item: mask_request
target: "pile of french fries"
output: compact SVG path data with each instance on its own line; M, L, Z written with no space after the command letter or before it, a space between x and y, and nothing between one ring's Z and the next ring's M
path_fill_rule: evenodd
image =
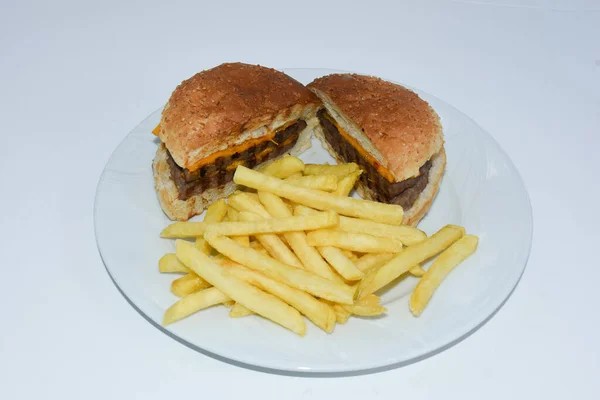
M258 172L238 165L233 180L245 189L212 204L207 210L203 222L178 222L170 225L160 234L164 238L176 239L176 252L161 257L158 270L163 273L182 273L186 275L172 281L171 292L182 298L165 311L163 324L167 325L214 305L222 304L230 308L229 315L234 318L255 314L272 321L302 336L306 333L305 317L327 333L332 333L336 323L344 324L350 316L371 317L380 316L386 312L375 292L402 276L413 275L420 279L410 298L409 307L414 316L420 316L436 289L451 270L476 250L479 238L465 234L465 228L449 224L430 237L420 230L402 224L404 210L399 206L348 197L362 173L357 164L321 165L305 165L299 158L287 156L268 165ZM421 263L440 254L426 272Z

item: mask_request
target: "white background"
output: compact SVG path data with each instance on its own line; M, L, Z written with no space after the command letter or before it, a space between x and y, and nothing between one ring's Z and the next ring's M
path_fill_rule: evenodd
M0 115L2 122L0 221L0 398L127 399L202 398L338 398L353 399L396 398L529 399L600 398L600 351L598 233L598 150L600 146L600 7L597 1L527 0L359 2L302 1L205 2L57 1L20 2L0 1ZM225 61L243 61L277 67L321 67L366 72L409 84L442 98L476 120L496 138L520 170L531 195L534 217L533 246L527 269L511 298L487 324L463 341L440 354L405 367L363 376L328 378L282 376L240 368L193 351L154 328L126 302L111 281L98 255L94 238L92 209L97 180L111 152L136 124L164 103L180 80Z

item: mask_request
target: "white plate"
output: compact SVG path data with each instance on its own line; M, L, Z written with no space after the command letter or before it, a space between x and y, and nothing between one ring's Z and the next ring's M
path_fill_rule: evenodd
M225 307L216 307L203 311L163 329L192 347L220 358L269 369L303 372L341 372L365 370L406 363L432 353L454 343L486 321L507 299L523 272L530 249L532 230L531 207L525 187L515 167L493 138L465 115L433 96L417 91L441 116L445 134L448 165L439 193L429 213L419 226L429 234L449 223L459 224L480 237L479 250L451 274L438 290L420 318L414 318L408 310L407 296L417 279L409 278L382 295L382 301L389 310L386 316L373 319L352 318L344 325L337 325L333 334L329 335L307 322L307 335L302 338L274 324L255 316L231 320ZM176 275L158 273L157 261L163 254L174 251L174 241L159 238L159 232L170 222L161 210L154 191L151 164L158 142L150 132L159 122L160 112L156 111L131 132L112 154L101 177L97 190L94 214L97 243L102 258L113 280L128 300L156 326L160 326L164 311L178 299L170 293L170 284ZM314 163L335 162L314 138L313 147L301 157L304 161ZM314 69L286 69L287 73L304 83L334 71Z

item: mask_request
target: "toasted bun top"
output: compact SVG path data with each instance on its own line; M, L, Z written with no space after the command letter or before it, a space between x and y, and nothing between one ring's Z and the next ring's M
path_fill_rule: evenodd
M298 113L298 109L312 103L319 103L318 98L302 84L283 73L271 68L240 63L227 63L199 73L181 83L174 91L162 112L161 126L159 137L165 144L177 164L184 168L188 168L201 159L238 142L262 136L267 132L254 132L241 136L241 132L248 132L265 125L286 122L286 117Z
M352 74L334 74L318 78L307 86L318 94L326 105L335 108L337 112L346 116L354 122L356 129L364 133L380 153L388 169L395 177L399 181L418 175L420 167L435 154L439 152L443 145L443 134L438 114L415 93L404 87L375 77ZM373 149L366 149L373 154Z

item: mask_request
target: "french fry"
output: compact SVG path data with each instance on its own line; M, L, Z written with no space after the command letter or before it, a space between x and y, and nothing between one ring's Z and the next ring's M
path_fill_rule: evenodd
M159 272L164 273L190 273L189 269L179 261L174 253L168 253L163 256L159 261L158 266L159 264Z
M345 256L341 250L335 247L327 246L316 247L319 252L332 267L345 279L351 281L360 280L364 275L354 264L350 259Z
M176 222L171 224L164 229L159 235L163 238L181 238L198 237L202 237L206 229L207 223L203 222L191 222L187 221L185 222Z
M255 191L239 190L237 190L227 198L228 202L228 205L232 207L238 211L253 211L251 210L246 210L240 209L237 207L235 205L231 200L237 197L237 196L241 196L246 199L247 199L256 203L260 203L258 201L258 197Z
M305 165L305 167L303 171L304 175L334 175L341 178L347 176L347 175L360 170L360 167L355 163L344 163L346 164L329 165L309 164Z
M204 218L204 222L209 223L214 223L221 222L227 213L228 208L227 204L224 199L220 199L213 203L208 207ZM202 237L197 237L195 242L195 246L200 250L206 254L210 255L211 250L210 246L206 243Z
M387 312L386 308L380 305L380 299L378 296L371 294L360 300L357 300L353 305L348 305L334 304L333 307L336 314L337 323L344 324L351 315L364 316L377 316Z
M301 262L287 246L280 237L275 234L265 234L263 235L256 235L256 237L272 256L282 262L300 268L304 268ZM257 194L252 193L253 197L249 192L237 192L229 198L229 204L233 207L240 211L248 211L258 215L263 219L271 219L272 216L259 201ZM250 221L259 220L261 219L246 214L244 217Z
M222 254L218 254L211 258L214 262L216 262L220 264L222 261L226 261L227 259L227 257Z
M312 176L290 177L284 180L295 186L312 189L327 191L331 192L336 190L338 185L338 178L333 175L310 175Z
M229 206L227 210L227 215L229 223L230 222L237 222L239 218L239 211L231 206Z
M465 228L454 225L447 225L440 230L425 241L406 248L395 256L395 257L377 270L374 278L369 282L362 281L359 286L357 294L359 298L375 292L409 270L416 265L439 253L447 248L459 239L465 234Z
M296 178L304 176L301 172L297 172L293 174L286 178L286 179L291 178Z
M239 243L241 245L247 247L249 247L249 236L245 235L241 235L243 236L233 236L232 239Z
M188 242L181 240L176 241L176 253L178 258L189 268L233 300L260 315L302 336L306 333L306 323L299 312L276 297L267 293L232 276L228 276L223 273L223 268ZM250 251L255 251L241 246L233 241L228 239L238 247Z
M365 273L375 267L381 266L386 262L392 259L396 255L393 253L368 253L356 260L355 264L358 269Z
M305 292L294 288L274 280L260 273L239 265L230 264L226 268L226 272L261 289L278 297L299 311L320 328L329 333L333 331L335 320L335 314L332 308Z
M229 315L232 318L237 318L246 316L254 314L253 312L245 307L239 303L235 303L230 310Z
M291 156L286 156L268 164L261 169L262 173L282 179L299 172L303 171L305 167L304 163L299 158Z
M369 287L373 284L377 275L378 270L387 263L384 263L373 267L365 272L363 277L361 281L356 284L355 301L356 302L361 300L373 293L367 291Z
M234 240L245 247L249 247L250 243L250 239L248 235L242 235L240 236L235 236L231 238ZM239 219L239 212L235 209L232 207L228 207L228 211L227 214L230 222L237 222Z
M351 233L335 230L337 229L323 229L311 231L307 235L307 241L310 246L331 246L346 250L367 253L375 253L390 252L395 253L402 250L402 243L396 239L390 238L376 237L371 235L360 233Z
M358 260L358 256L356 254L349 250L342 249L343 254L349 259L354 262L355 262Z
M344 222L341 221L337 229L349 233L365 233L374 236L397 240L408 246L419 243L428 238L421 230L405 225L390 225L353 218L344 217Z
M317 297L327 299L338 303L347 304L353 304L354 289L344 284L328 280L305 270L292 267L282 263L275 259L264 255L251 248L244 248L229 238L206 233L205 238L209 244L222 254L234 261L256 271L260 272L275 280L297 289L305 291Z
M188 273L188 274L173 281L171 287L171 292L179 297L184 297L192 293L198 292L200 290L210 287L210 284L192 272Z
M405 225L391 225L362 219L340 216L340 221L336 229L340 231L351 233L361 233L386 238L394 238L400 241L404 244L408 246L419 243L427 239L427 235L422 230ZM295 215L312 215L318 211L311 208L300 205L295 208Z
M411 227L407 225L393 225L355 218L345 217L340 219L339 225L336 229L350 233L364 233L383 238L393 238L403 243L404 245L409 246L419 243L427 239L426 233L416 228Z
M308 245L306 241L306 236L304 232L288 232L283 234L294 252L299 258L305 269L327 279L340 281L338 277L324 260L315 248ZM269 213L276 218L282 218L292 216L292 213L280 197L268 192L261 192L258 192L259 199Z
M357 181L362 173L362 170L358 170L340 178L336 189L333 193L336 195L346 197L351 193Z
M409 270L410 274L416 277L422 277L426 272L420 265L416 265Z
M382 265L386 262L394 258L395 254L393 253L368 253L358 259L355 263L358 269L359 269L365 273L373 268L378 267ZM421 266L417 264L408 271L414 276L419 277L423 275L425 271Z
M193 222L188 221L184 222L175 222L166 227L160 234L162 238L174 238L201 237L203 236L207 226L211 224L208 222ZM230 197L230 205L234 206L232 199L239 193L243 193L243 195L259 204L256 194L243 192L238 192ZM229 206L225 211L237 220L237 215ZM228 215L221 219L223 221L229 221Z
M333 307L336 315L336 322L340 324L345 324L351 315L351 313L345 309L342 305L336 303Z
M246 211L254 213L260 216L264 219L269 219L273 217L265 208L261 203L259 199L258 195L254 196L250 193L246 192L237 192L229 197L229 205L239 211Z
M263 234L261 235L255 235L255 236L263 246L267 253L283 263L293 266L297 268L304 269L304 266L296 256L278 236L274 234ZM242 219L250 221L256 221L263 217L261 217L256 214L243 212Z
M223 303L231 299L215 287L211 287L188 295L179 300L166 310L162 324L165 326L188 316L203 309L210 307L214 305Z
M343 308L350 313L354 315L361 316L376 316L386 313L387 309L381 305L355 304L353 305L344 305Z
M372 305L370 306L380 305L380 303L381 299L377 296L373 294L371 294L359 300L354 303L356 305Z
M322 210L329 210L334 211L340 214L393 224L400 224L403 219L403 212L402 207L396 205L384 204L371 201L339 196L318 190L295 187L284 181L241 166L238 166L234 175L234 182L257 190L270 192L279 196L310 207Z
M286 199L282 199L282 200L290 212L292 216L293 214L294 208L294 204L296 203L293 203L290 201Z
M250 243L250 247L260 252L265 255L268 255L269 253L259 241L251 241Z
M475 252L478 245L478 237L473 235L466 235L454 243L440 254L420 280L411 295L409 305L410 309L414 316L418 317L426 307L434 293L441 283L454 268Z
M260 202L256 192L251 193L247 192L236 191L229 199L229 204L239 211L247 211L258 215L262 218L246 219L249 221L264 219L271 219L273 217ZM273 242L279 241L287 246L287 241L273 233L273 237L269 239ZM275 246L283 249L279 243L274 243ZM302 267L298 261L298 265L294 264L295 266ZM289 255L293 254L290 251Z
M227 222L207 225L205 233L209 233L215 235L234 236L247 235L253 235L271 233L277 233L321 229L337 225L339 219L337 214L331 211L327 211L318 215L314 215L303 217L291 217L276 219L258 219L247 222ZM248 212L244 211L239 213L239 218L248 217Z

